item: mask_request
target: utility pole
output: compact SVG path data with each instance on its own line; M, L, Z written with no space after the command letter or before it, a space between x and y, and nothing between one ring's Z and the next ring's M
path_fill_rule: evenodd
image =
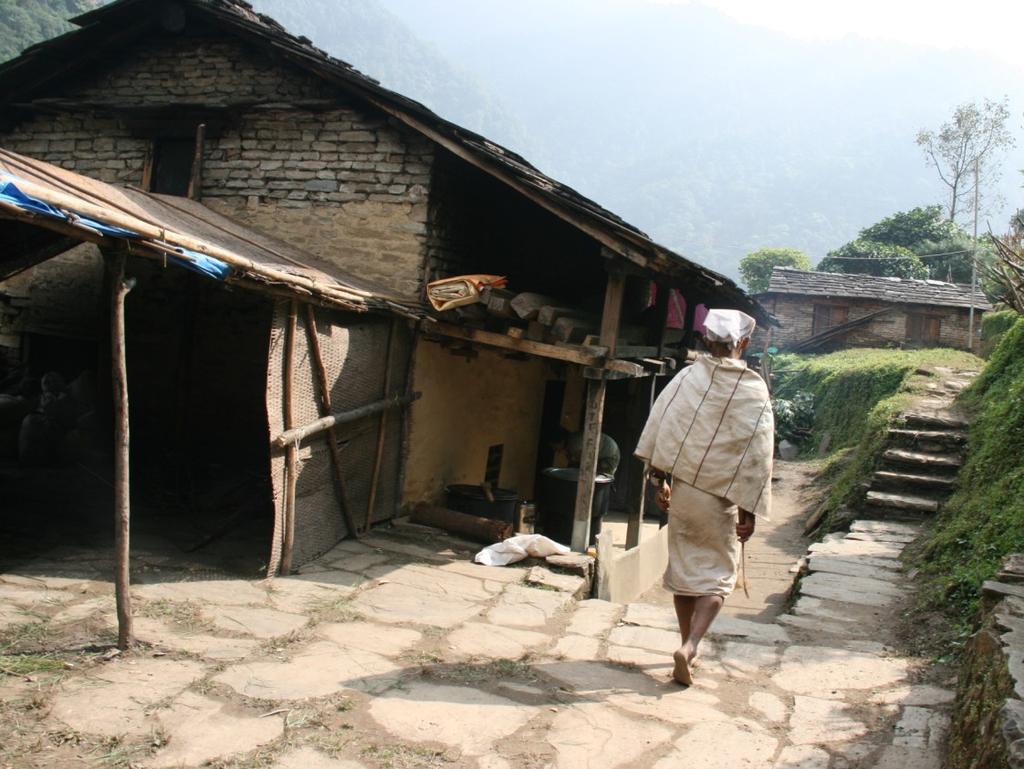
M974 175L975 179L973 225L973 241L971 253L972 268L971 273L970 305L969 314L969 331L968 348L969 352L974 352L974 335L975 297L977 278L977 248L978 226L979 182L979 160L977 156L974 160Z

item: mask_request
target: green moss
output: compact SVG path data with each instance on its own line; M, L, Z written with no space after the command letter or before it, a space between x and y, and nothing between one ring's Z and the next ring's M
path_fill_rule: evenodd
M960 399L974 414L970 430L968 456L959 478L959 489L947 503L922 552L921 565L929 580L925 608L942 608L961 629L970 626L976 615L981 583L995 574L1005 554L1024 550L1024 432L1024 319L1018 319L996 348L983 372Z
M989 358L997 347L1003 336L1022 316L1014 310L1009 309L1001 311L985 313L981 321L982 340L980 353L983 358Z

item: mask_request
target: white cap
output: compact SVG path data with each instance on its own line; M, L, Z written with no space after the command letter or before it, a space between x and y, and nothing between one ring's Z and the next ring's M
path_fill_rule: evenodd
M734 348L744 339L750 337L756 326L756 322L754 318L738 310L718 309L710 309L704 321L705 337L710 341L727 343Z

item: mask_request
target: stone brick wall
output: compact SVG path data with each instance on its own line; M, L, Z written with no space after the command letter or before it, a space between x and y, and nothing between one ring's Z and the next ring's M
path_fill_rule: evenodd
M202 195L206 203L220 212L299 245L324 260L406 296L418 296L421 291L433 144L394 122L356 104L329 85L263 52L255 52L233 41L199 36L155 38L122 55L121 64L76 83L64 84L58 97L136 107L182 104L234 105L234 118L223 130L212 132L205 145ZM83 109L34 116L0 137L1 145L110 183L141 184L150 139L108 110ZM332 108L309 107L311 98Z
M912 346L907 337L908 314L918 314L940 318L938 346L967 350L969 335L968 310L964 308L899 305L893 310L848 333L836 346L857 347ZM894 307L888 303L849 299L831 299L791 295L762 297L761 302L778 318L781 329L758 329L752 342L752 349L759 350L770 344L784 349L812 335L815 305L848 306L848 319L852 321L883 309ZM976 312L975 329L980 330L981 312Z

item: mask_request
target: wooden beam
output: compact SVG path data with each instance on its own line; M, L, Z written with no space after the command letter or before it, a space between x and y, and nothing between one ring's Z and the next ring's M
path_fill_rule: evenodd
M73 236L56 233L51 230L37 227L30 223L17 220L6 221L0 231L3 236L0 240L0 281L8 279L31 267L54 257L80 244L81 240Z
M287 575L291 573L295 525L295 513L297 482L297 440L285 443L286 478L284 506L285 510L285 529L283 535L280 574ZM286 431L291 429L294 425L293 381L294 377L294 346L297 323L297 303L293 299L289 305L289 311L285 334L283 376L283 399L284 421Z
M351 422L377 414L387 410L405 406L421 397L421 393L416 392L409 395L394 396L348 411L335 413L304 426L287 430L278 436L272 441L272 445L277 448L283 448L300 442L306 438L324 431L336 425Z
M306 325L309 348L320 388L320 414L327 417L331 412L330 384L328 379L320 345L314 309L312 305L306 304ZM343 469L336 431L333 426L326 429L325 435L330 453L335 481L335 489L340 509L347 526L349 536L356 538L359 536L347 497Z
M580 365L617 371L634 376L645 376L643 367L631 362L614 359L610 360L602 355L596 355L578 346L558 345L535 341L442 322L421 324L422 332L427 335L436 335L459 339Z
M106 254L111 275L110 314L111 350L111 373L114 422L114 484L115 580L116 611L118 622L118 649L128 649L134 642L130 587L130 573L129 566L130 544L129 412L126 355L124 301L131 287L125 278L126 254L123 250Z
M199 202L202 196L202 182L203 162L205 147L206 127L206 123L200 123L196 128L193 162L188 187L188 197Z
M588 381L586 406L581 453L579 482L578 482L571 547L578 552L585 552L589 544L591 514L593 504L607 383L605 379ZM626 279L623 273L608 273L604 305L601 321L601 345L609 350L609 355L614 355L621 318L621 311Z

